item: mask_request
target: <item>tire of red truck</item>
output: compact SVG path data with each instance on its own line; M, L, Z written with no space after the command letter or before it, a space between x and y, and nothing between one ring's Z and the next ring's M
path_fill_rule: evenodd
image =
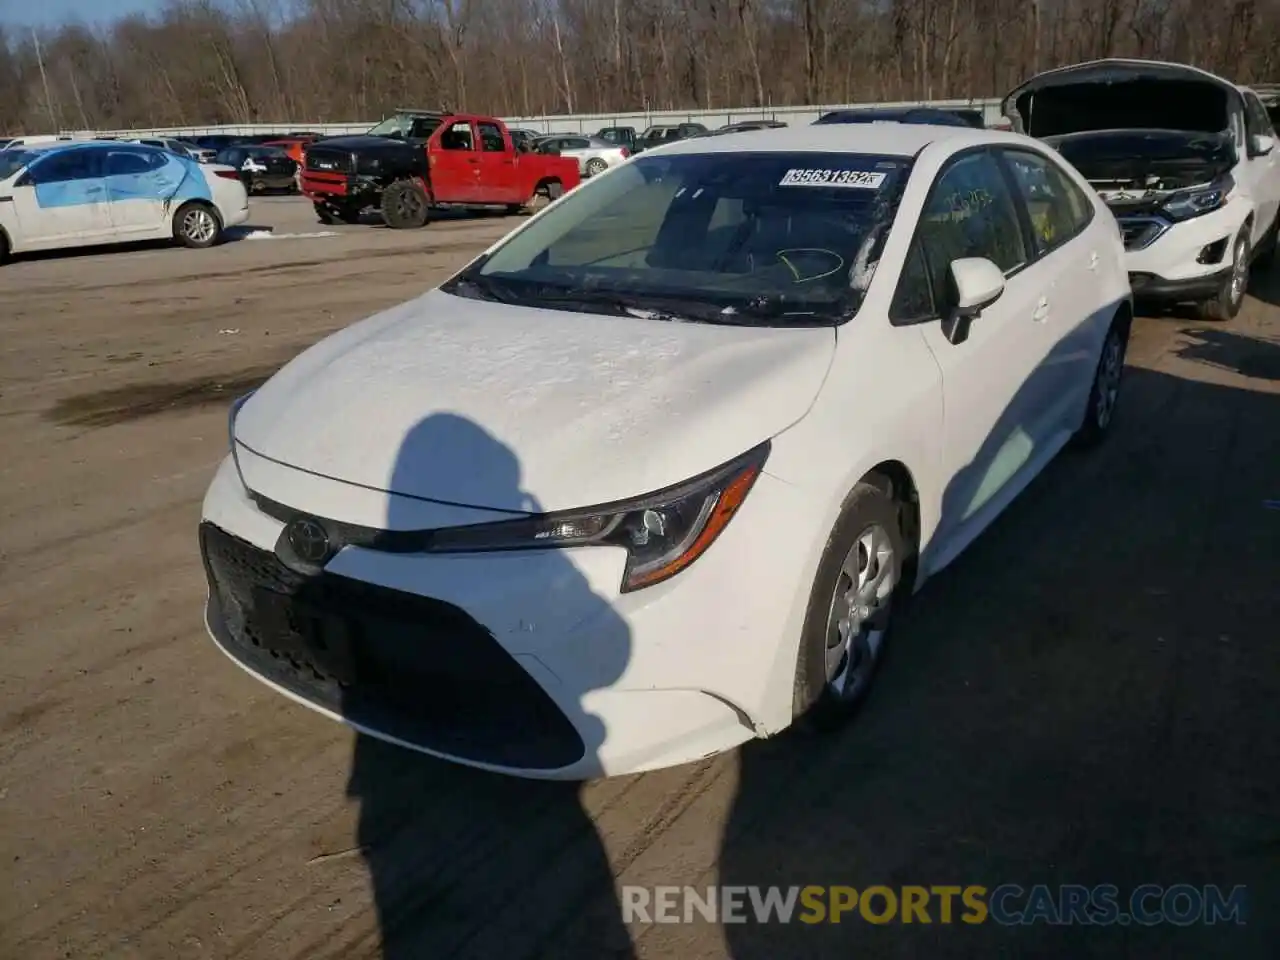
M537 185L531 198L524 204L523 211L529 214L535 214L558 198L563 195L563 185L559 180L543 181Z
M411 229L424 227L429 220L429 199L425 190L419 182L408 180L398 180L387 186L382 193L381 208L384 220L391 229Z

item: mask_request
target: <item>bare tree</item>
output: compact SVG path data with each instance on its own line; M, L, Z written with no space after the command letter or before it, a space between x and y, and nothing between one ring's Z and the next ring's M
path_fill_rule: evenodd
M103 129L261 120L293 123L374 120L402 104L440 104L503 115L836 103L1000 95L1031 74L1060 64L1108 56L1138 56L1192 63L1244 82L1280 80L1280 0L1045 0L624 0L170 0L155 16L129 16L102 27L69 26L36 34L0 29L0 131L36 132L63 125Z

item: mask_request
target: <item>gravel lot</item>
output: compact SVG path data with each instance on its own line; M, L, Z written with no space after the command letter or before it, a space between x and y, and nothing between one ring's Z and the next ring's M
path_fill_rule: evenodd
M201 496L226 444L226 403L323 335L429 288L514 224L503 218L459 219L404 233L373 226L321 228L301 200L255 200L251 225L277 233L204 251L153 248L39 257L0 268L0 890L0 957L173 958L725 957L794 960L805 957L1273 957L1280 938L1280 508L1280 276L1255 277L1254 296L1236 322L1210 327L1173 314L1137 322L1117 433L1097 455L1064 454L988 534L922 594L902 626L876 692L855 726L825 742L787 736L689 767L582 786L522 782L460 769L363 740L259 686L216 652L200 626L204 584L194 536ZM1254 904L1247 926L1067 928L946 925L621 925L615 884L868 884L1203 883L1249 886Z

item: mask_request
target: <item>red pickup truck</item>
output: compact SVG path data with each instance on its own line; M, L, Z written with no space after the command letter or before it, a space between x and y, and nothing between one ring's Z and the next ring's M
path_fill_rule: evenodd
M487 207L504 206L509 212L534 211L580 183L577 160L518 151L504 123L494 118L453 112L403 110L370 129L366 134L320 140L307 146L301 181L302 192L312 200L321 223L357 223L364 208L379 207L388 226L399 229L421 227L428 222L432 208L442 205Z

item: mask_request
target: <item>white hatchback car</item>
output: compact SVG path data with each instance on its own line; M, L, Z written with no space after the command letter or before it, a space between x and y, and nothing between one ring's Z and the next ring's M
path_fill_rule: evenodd
M1239 313L1253 263L1274 256L1280 219L1280 154L1269 114L1255 92L1197 68L1181 64L1111 58L1057 69L1032 78L1007 96L1003 109L1019 129L1053 146L1089 180L1119 220L1124 236L1133 293L1142 299L1196 303L1205 319L1227 320Z
M524 776L579 779L670 766L780 732L802 715L822 725L846 717L870 685L897 601L955 558L1073 437L1096 442L1112 423L1132 314L1120 232L1101 201L1055 153L1029 137L956 127L886 124L763 131L675 143L594 178L525 223L438 289L331 336L298 356L230 412L230 449L205 498L199 539L210 588L205 621L216 644L245 669L287 695L376 736L455 761Z
M10 148L0 152L0 263L8 254L111 243L171 238L189 247L208 247L218 242L224 229L248 220L248 197L237 170L201 164L191 158L145 145L107 141L82 141Z

